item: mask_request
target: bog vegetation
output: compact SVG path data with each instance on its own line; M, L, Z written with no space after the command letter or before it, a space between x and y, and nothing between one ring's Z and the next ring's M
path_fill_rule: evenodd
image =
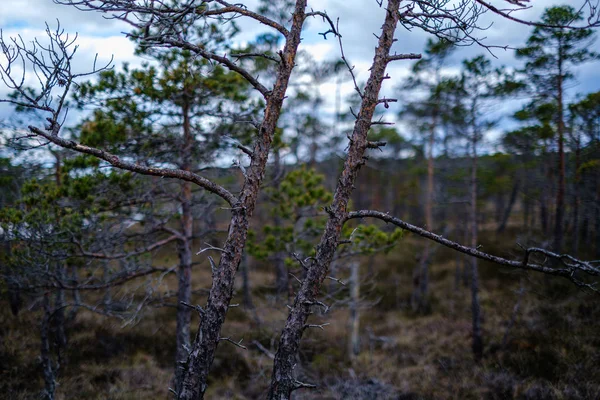
M139 67L93 65L88 73L75 72L76 42L61 26L47 27L47 36L29 44L20 38L1 37L0 75L18 120L2 129L0 212L0 394L9 399L259 398L372 399L590 399L600 397L599 280L600 248L600 94L573 87L581 65L598 63L600 56L591 50L600 21L594 1L548 7L538 21L520 20L518 11L528 7L528 0L489 3L484 0L373 1L367 7L384 9L367 81L361 81L344 51L344 38L335 17L302 0L261 1L251 6L219 0L54 0L58 3L130 23L129 36L147 61ZM503 67L492 55L503 43L487 43L480 19L484 14L527 27L530 36L514 51L521 67ZM302 49L305 22L323 25L322 36L339 44L339 56L319 63ZM431 36L420 54L402 53L397 41L407 29L423 30ZM241 18L261 23L265 33L243 41L236 22ZM410 63L409 77L401 80L385 72L390 63ZM478 47L482 54L457 63L463 44ZM82 115L77 124L65 126L69 107ZM380 95L383 82L394 86L394 98ZM352 85L354 93L342 103L341 86ZM323 83L336 88L336 93L323 93Z

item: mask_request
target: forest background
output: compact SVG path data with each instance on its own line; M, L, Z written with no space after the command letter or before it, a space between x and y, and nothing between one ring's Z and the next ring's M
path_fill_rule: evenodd
M294 366L295 398L596 398L600 393L598 362L596 264L579 260L600 260L600 98L594 23L587 29L535 27L504 28L502 20L483 32L486 46L456 47L451 33L439 39L412 32L399 38L406 60L391 64L369 132L368 151L350 199L350 210L381 210L384 224L344 226L316 306ZM45 121L46 103L31 104L47 94L32 75L23 82L10 81L8 45L25 46L41 13L32 6L3 13L3 89L2 208L2 393L9 398L102 398L166 397L184 391L184 371L202 308L224 250L232 194L241 190L251 173L247 157L254 157L253 132L265 103L239 75L199 56L203 50L172 47L158 50L145 44L143 36L113 37L124 25L64 6L57 8L62 26L50 21L45 35L68 48L61 26L71 33L69 13L86 19L72 71L94 64L97 74L81 76L66 97L70 113L56 112L71 140L122 156L116 160L70 152L68 141L48 145L22 127ZM352 127L366 95L363 89L377 37L364 32L376 31L386 12L375 3L359 32L354 26L357 17L337 3L309 23L271 147L266 173L235 282L233 296L205 390L209 398L259 398L275 390L269 381L281 329L301 284L307 281L319 236L334 212L329 207L351 140ZM197 33L208 47L231 53L236 62L268 82L274 78L282 40L240 20L236 26L207 25ZM537 5L519 16L554 26L586 22L574 7ZM492 259L480 261L448 248L457 244L517 262L528 254L547 275ZM294 5L283 1L273 5L247 5L286 25ZM181 170L182 182L151 176L153 167ZM52 89L60 91L72 81L49 72ZM192 185L195 179L226 202ZM196 177L198 171L218 184L214 187ZM85 34L97 30L108 36L92 39ZM59 120L52 116L46 129L51 132ZM418 227L440 234L431 240ZM560 262L574 269L561 273ZM8 39L22 33L23 42ZM349 218L374 216L360 212Z

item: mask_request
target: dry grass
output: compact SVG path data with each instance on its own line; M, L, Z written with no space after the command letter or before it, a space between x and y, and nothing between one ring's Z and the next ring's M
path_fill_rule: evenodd
M317 390L296 392L297 399L600 399L600 338L598 334L600 307L596 298L582 294L560 281L535 275L520 276L485 265L481 266L484 321L485 358L481 364L474 363L470 351L470 291L461 284L455 288L455 255L440 249L431 268L431 313L425 316L413 314L407 305L411 288L411 275L415 262L414 256L422 242L408 236L400 246L386 257L379 255L375 258L375 285L364 293L366 300L377 303L361 311L362 353L352 361L346 353L347 308L336 306L326 315L314 315L314 323L330 322L326 330L312 329L305 334L297 368L298 379L320 385ZM137 325L122 329L118 322L81 310L71 328L67 362L61 370L57 399L128 399L167 398L172 371L174 348L175 309L149 309ZM286 299L275 300L272 284L274 277L268 266L254 263L250 273L256 310L231 309L222 335L245 340L247 351L225 343L219 346L212 372L207 398L255 399L264 398L269 382L272 361L253 344L255 340L274 352L278 336L287 315ZM5 303L0 309L0 397L8 399L36 399L42 386L38 357L39 312L25 310L17 317L11 316ZM517 298L516 292L522 278L526 289L520 311L505 348L500 345ZM491 235L483 241L486 250L509 254L513 246L503 247L508 240ZM211 278L207 263L195 268L194 281L196 287L208 287ZM239 280L233 303L242 303ZM171 277L164 282L165 287L174 288L175 280ZM202 295L193 300L201 305L205 300Z

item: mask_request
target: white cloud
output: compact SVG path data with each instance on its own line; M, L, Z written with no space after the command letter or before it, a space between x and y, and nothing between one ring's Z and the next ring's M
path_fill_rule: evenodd
M0 5L0 23L5 35L22 34L24 38L30 39L34 36L43 36L44 22L48 21L53 28L58 18L66 32L79 32L79 48L74 67L77 71L85 71L90 69L96 53L100 64L109 60L113 54L116 68L126 61L135 66L143 61L133 55L134 45L120 33L129 30L128 24L112 19L106 19L98 12L82 12L73 7L56 5L52 0L1 0ZM335 23L339 20L339 29L343 36L344 50L349 62L353 65L359 82L363 82L367 79L377 40L375 36L380 30L385 11L375 0L356 2L345 0L309 0L309 9L325 10ZM487 37L485 43L518 47L525 42L532 28L488 14L480 20L481 26L488 26L491 21L495 23L486 31L481 31L479 37ZM321 18L311 18L302 35L303 39L301 47L312 54L315 60L319 61L340 59L340 52L337 41L331 34L326 41L320 33L330 28ZM409 32L399 27L393 50L399 53L422 51L427 35L417 30ZM580 84L570 91L588 92L600 89L600 70L595 63L589 63L577 70ZM393 63L389 68L391 79L384 82L382 95L394 97L394 88L398 82L409 74L411 61ZM260 33L268 31L267 27L251 20L240 18L235 21L242 30L237 40L247 42ZM535 0L532 8L513 15L528 20L537 20L546 7L566 2L553 0ZM452 70L456 70L462 59L485 53L485 49L475 46L459 48L450 61ZM512 50L506 51L498 49L493 52L498 58L493 64L515 66L521 65L515 58ZM330 84L321 91L329 97L325 107L330 112L333 108L335 90ZM345 80L341 92L345 95L354 92L351 81ZM9 113L9 109L0 103L0 119ZM257 0L243 2L251 9L256 9ZM6 95L6 89L0 85L0 96ZM600 51L600 46L598 42L593 44L593 50ZM396 109L391 107L390 112Z

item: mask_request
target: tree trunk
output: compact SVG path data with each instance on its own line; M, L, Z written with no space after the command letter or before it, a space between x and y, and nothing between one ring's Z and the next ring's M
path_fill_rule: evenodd
M504 213L506 211L505 206L505 201L504 194L505 193L501 192L495 195L495 210L494 217L495 221L498 225L499 227L502 222Z
M462 279L461 270L462 263L461 262L462 258L459 252L458 254L458 251L455 255L455 271L454 288L454 292L457 293L459 292L461 280Z
M416 312L425 313L428 308L429 269L430 255L431 250L429 241L426 241L420 261L415 268L413 275L413 292L411 298L412 309ZM434 180L434 166L433 149L435 140L436 116L434 112L428 140L427 167L427 180L425 206L425 224L427 230L433 230L433 202Z
M292 26L287 36L274 86L268 97L262 123L258 130L256 142L253 151L250 165L246 170L246 178L237 203L231 208L232 215L226 240L222 250L219 264L213 275L213 280L206 307L203 309L199 328L186 364L182 385L178 396L178 400L195 400L202 399L207 388L207 379L220 338L219 334L232 298L235 276L246 241L250 218L253 213L261 183L264 177L267 160L291 73L295 64L296 53L301 39L301 32L305 17L306 0L297 0L292 18Z
M529 231L530 225L529 226L531 202L529 198L529 194L525 191L523 194L523 228L528 229Z
M359 272L360 264L356 261L349 264L351 272L350 279L350 315L348 324L349 330L348 353L349 359L354 360L360 352L359 329L359 309L360 287Z
M22 302L20 290L18 285L14 283L10 275L8 268L8 262L11 257L12 253L12 247L7 235L5 234L3 238L4 256L7 263L2 266L0 270L4 273L7 293L12 314L17 317L22 305Z
M313 305L319 305L317 298L321 285L327 274L328 269L337 248L342 228L348 214L347 207L359 169L365 162L364 156L368 144L367 135L375 109L378 103L378 96L384 77L394 33L398 22L398 9L400 0L388 0L386 16L367 83L364 91L360 110L356 120L342 174L339 179L332 204L327 209L329 217L314 258L310 263L308 270L289 313L279 344L278 350L275 357L268 399L279 400L289 399L293 390L306 386L295 379L294 370L301 338L306 326L306 322Z
M427 240L423 251L413 273L413 292L411 296L411 305L413 312L422 313L426 313L428 309L428 302L427 298L428 292L429 270L429 262L431 251L431 245Z
M79 308L77 305L81 304L81 296L79 290L75 289L76 290L72 290L72 296L73 302L76 306L71 306L67 318L67 323L71 324L75 321ZM77 287L79 282L78 277L78 273L77 268L74 264L71 268L70 283L72 287Z
M242 275L243 304L246 309L250 310L254 310L254 305L252 300L249 276L249 264L247 256L245 252L242 256L241 266L240 267Z
M596 190L595 213L595 242L596 240L595 247L595 258L600 260L600 174L598 174L596 182Z
M564 204L566 180L565 173L564 137L564 132L565 128L564 123L563 96L563 91L562 60L561 53L559 50L558 67L559 72L557 85L558 93L557 93L558 119L558 183L556 203L555 228L554 233L554 251L559 254L562 252L564 212L565 204Z
M520 308L521 301L525 290L524 285L524 280L525 279L521 278L520 287L519 291L517 295L517 300L514 306L504 335L502 340L501 347L503 349L505 349L508 343L508 339L510 335L510 332L516 321Z
M540 214L540 222L543 234L547 234L548 232L548 215L547 196L544 194L541 195Z
M190 341L191 309L184 304L190 304L192 296L192 252L191 248L193 237L192 187L190 182L183 182L181 186L180 202L181 210L180 224L181 228L178 244L179 265L177 274L178 278L176 330L175 388L178 393L180 391L184 373L184 367L190 351ZM192 168L191 159L193 140L190 118L190 108L186 99L182 107L184 140L182 151L182 169L189 172ZM188 92L184 88L184 97Z
M289 293L289 278L287 266L285 264L285 256L283 252L277 251L274 255L275 273L276 271L276 297L278 301L282 295ZM272 175L273 185L278 188L283 174L283 168L281 164L280 149L274 149L273 154L274 154L273 171ZM279 215L273 215L273 224L277 232L282 226L282 222Z
M581 202L580 187L582 180L580 172L580 163L581 165L580 155L581 151L580 146L580 137L578 137L576 141L575 168L575 180L574 185L573 223L573 233L572 252L575 257L577 257L580 241L581 232L580 209Z
M61 289L58 289L55 294L55 305L51 325L54 336L54 340L59 364L62 364L62 356L67 344L67 337L65 325L66 321L65 314L65 291ZM67 283L67 276L65 267L59 261L57 264L57 271L58 277L61 283Z
M500 224L497 229L497 233L500 233L504 231L506 227L516 200L520 184L519 180L517 179L514 184L511 193L510 197L509 202L506 208Z
M40 329L41 347L41 361L44 380L44 390L42 396L44 400L54 400L55 396L56 382L56 377L58 366L52 361L51 346L51 325L52 311L50 303L50 293L45 293L43 299L43 315Z
M185 239L179 241L179 265L177 273L178 280L177 301L176 330L175 386L176 390L180 390L184 372L184 366L189 354L190 348L190 341L191 309L183 304L191 304L192 292L192 281L191 283L192 263L191 240Z
M471 286L472 308L472 348L475 360L478 362L482 359L483 351L483 344L481 324L481 315L479 299L478 259L473 257L471 260ZM470 217L471 221L471 244L472 248L477 248L478 242L477 205L477 132L474 132L472 142L472 164Z

